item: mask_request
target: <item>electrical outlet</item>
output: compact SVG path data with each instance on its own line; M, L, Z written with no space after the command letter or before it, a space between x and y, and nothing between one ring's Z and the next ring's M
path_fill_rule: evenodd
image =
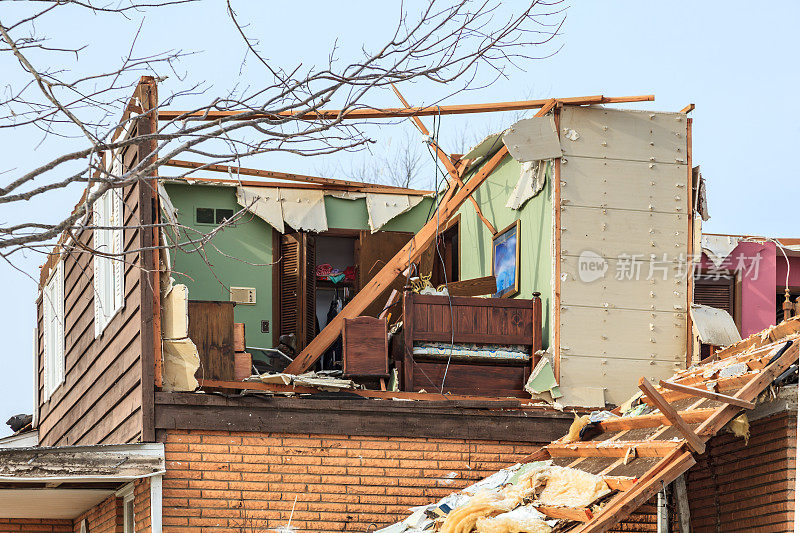
M261 323L261 332L264 333L269 333L270 329L269 328L269 320L262 320Z

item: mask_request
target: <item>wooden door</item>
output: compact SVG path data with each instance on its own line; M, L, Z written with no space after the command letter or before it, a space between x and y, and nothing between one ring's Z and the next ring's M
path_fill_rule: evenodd
M406 232L400 232L382 231L374 233L367 231L361 231L359 236L358 259L358 288L363 287L392 259L401 248L411 240L414 234ZM405 281L402 276L398 276L389 287L364 310L360 315L365 316L377 317L385 305L393 288L401 289Z
M298 351L303 349L316 335L315 320L315 273L316 265L315 242L314 236L304 232L284 234L281 238L280 278L280 335L295 334L297 342Z

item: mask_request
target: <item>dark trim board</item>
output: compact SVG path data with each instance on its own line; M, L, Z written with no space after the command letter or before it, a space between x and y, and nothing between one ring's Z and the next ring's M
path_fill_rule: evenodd
M549 442L565 435L573 419L572 414L546 410L495 410L475 408L448 407L446 402L414 402L397 402L392 400L288 398L273 396L250 396L234 397L206 394L156 392L155 403L155 429L160 430L199 430L310 434L468 439L533 443Z

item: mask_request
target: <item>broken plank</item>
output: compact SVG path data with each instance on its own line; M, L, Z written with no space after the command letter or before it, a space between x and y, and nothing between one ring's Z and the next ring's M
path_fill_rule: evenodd
M587 508L574 508L539 505L535 508L547 517L555 519L564 519L582 522L589 522L593 517L591 510Z
M756 406L754 403L730 396L714 392L709 390L693 387L662 380L658 384L664 388L685 393L692 396L700 397L714 400L748 409L752 409Z
M700 455L705 452L705 444L685 421L681 418L677 412L669 403L655 388L648 380L642 377L639 381L638 385L640 389L657 407L661 412L669 421L683 436L690 448Z
M626 417L613 418L602 421L600 425L604 432L613 432L631 429L650 428L658 427L669 423L668 419L660 413ZM682 411L678 413L683 420L688 423L700 423L704 421L715 412L715 408L708 408L704 409L697 409Z
M792 364L798 360L798 342L794 341L783 353L779 358L754 377L733 396L748 401L754 400L772 381ZM727 404L719 408L697 430L698 434L710 437L719 431L739 412L740 407Z
M497 292L496 280L495 276L488 276L484 277L452 282L446 284L448 291L451 296L463 296L468 297L481 296L489 294L493 294Z
M603 476L603 479L606 483L610 489L620 491L627 491L634 485L638 478L633 477L621 476Z
M552 457L624 457L630 449L635 449L637 457L662 457L667 455L680 445L680 443L671 441L614 441L610 444L605 444L605 441L590 441L575 443L553 443L545 447Z

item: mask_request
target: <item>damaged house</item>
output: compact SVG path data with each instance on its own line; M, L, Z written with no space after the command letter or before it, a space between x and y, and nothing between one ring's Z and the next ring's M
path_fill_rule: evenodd
M38 445L0 450L6 469L0 478L0 531L31 523L49 531L124 531L273 529L287 524L305 531L369 531L402 520L410 507L427 505L500 470L538 458L541 447L566 435L574 416L621 405L635 392L640 377L658 384L699 359L689 310L692 298L691 258L699 248L698 182L692 180L691 123L686 114L622 110L607 105L653 98L597 96L468 106L440 106L436 114L536 109L536 115L486 139L467 154L450 154L431 141L451 181L445 191L424 191L236 167L170 160L170 166L198 171L182 181L157 178L110 192L93 208L106 227L61 239L41 271L36 348L37 401L32 425ZM184 112L156 109L156 81L143 77L124 118L141 113L131 133L155 130L157 121L182 116ZM605 526L627 519L625 531L650 531L658 515L648 502L654 493L645 491ZM586 523L600 513L564 503L537 510L567 526ZM145 143L113 155L113 165L130 165L154 151ZM418 122L431 108L359 111L373 118L410 116ZM98 242L124 255L124 262L80 252ZM620 475L613 490L629 490L647 469ZM685 452L669 443L652 447L673 456ZM34 496L37 506L17 505Z

